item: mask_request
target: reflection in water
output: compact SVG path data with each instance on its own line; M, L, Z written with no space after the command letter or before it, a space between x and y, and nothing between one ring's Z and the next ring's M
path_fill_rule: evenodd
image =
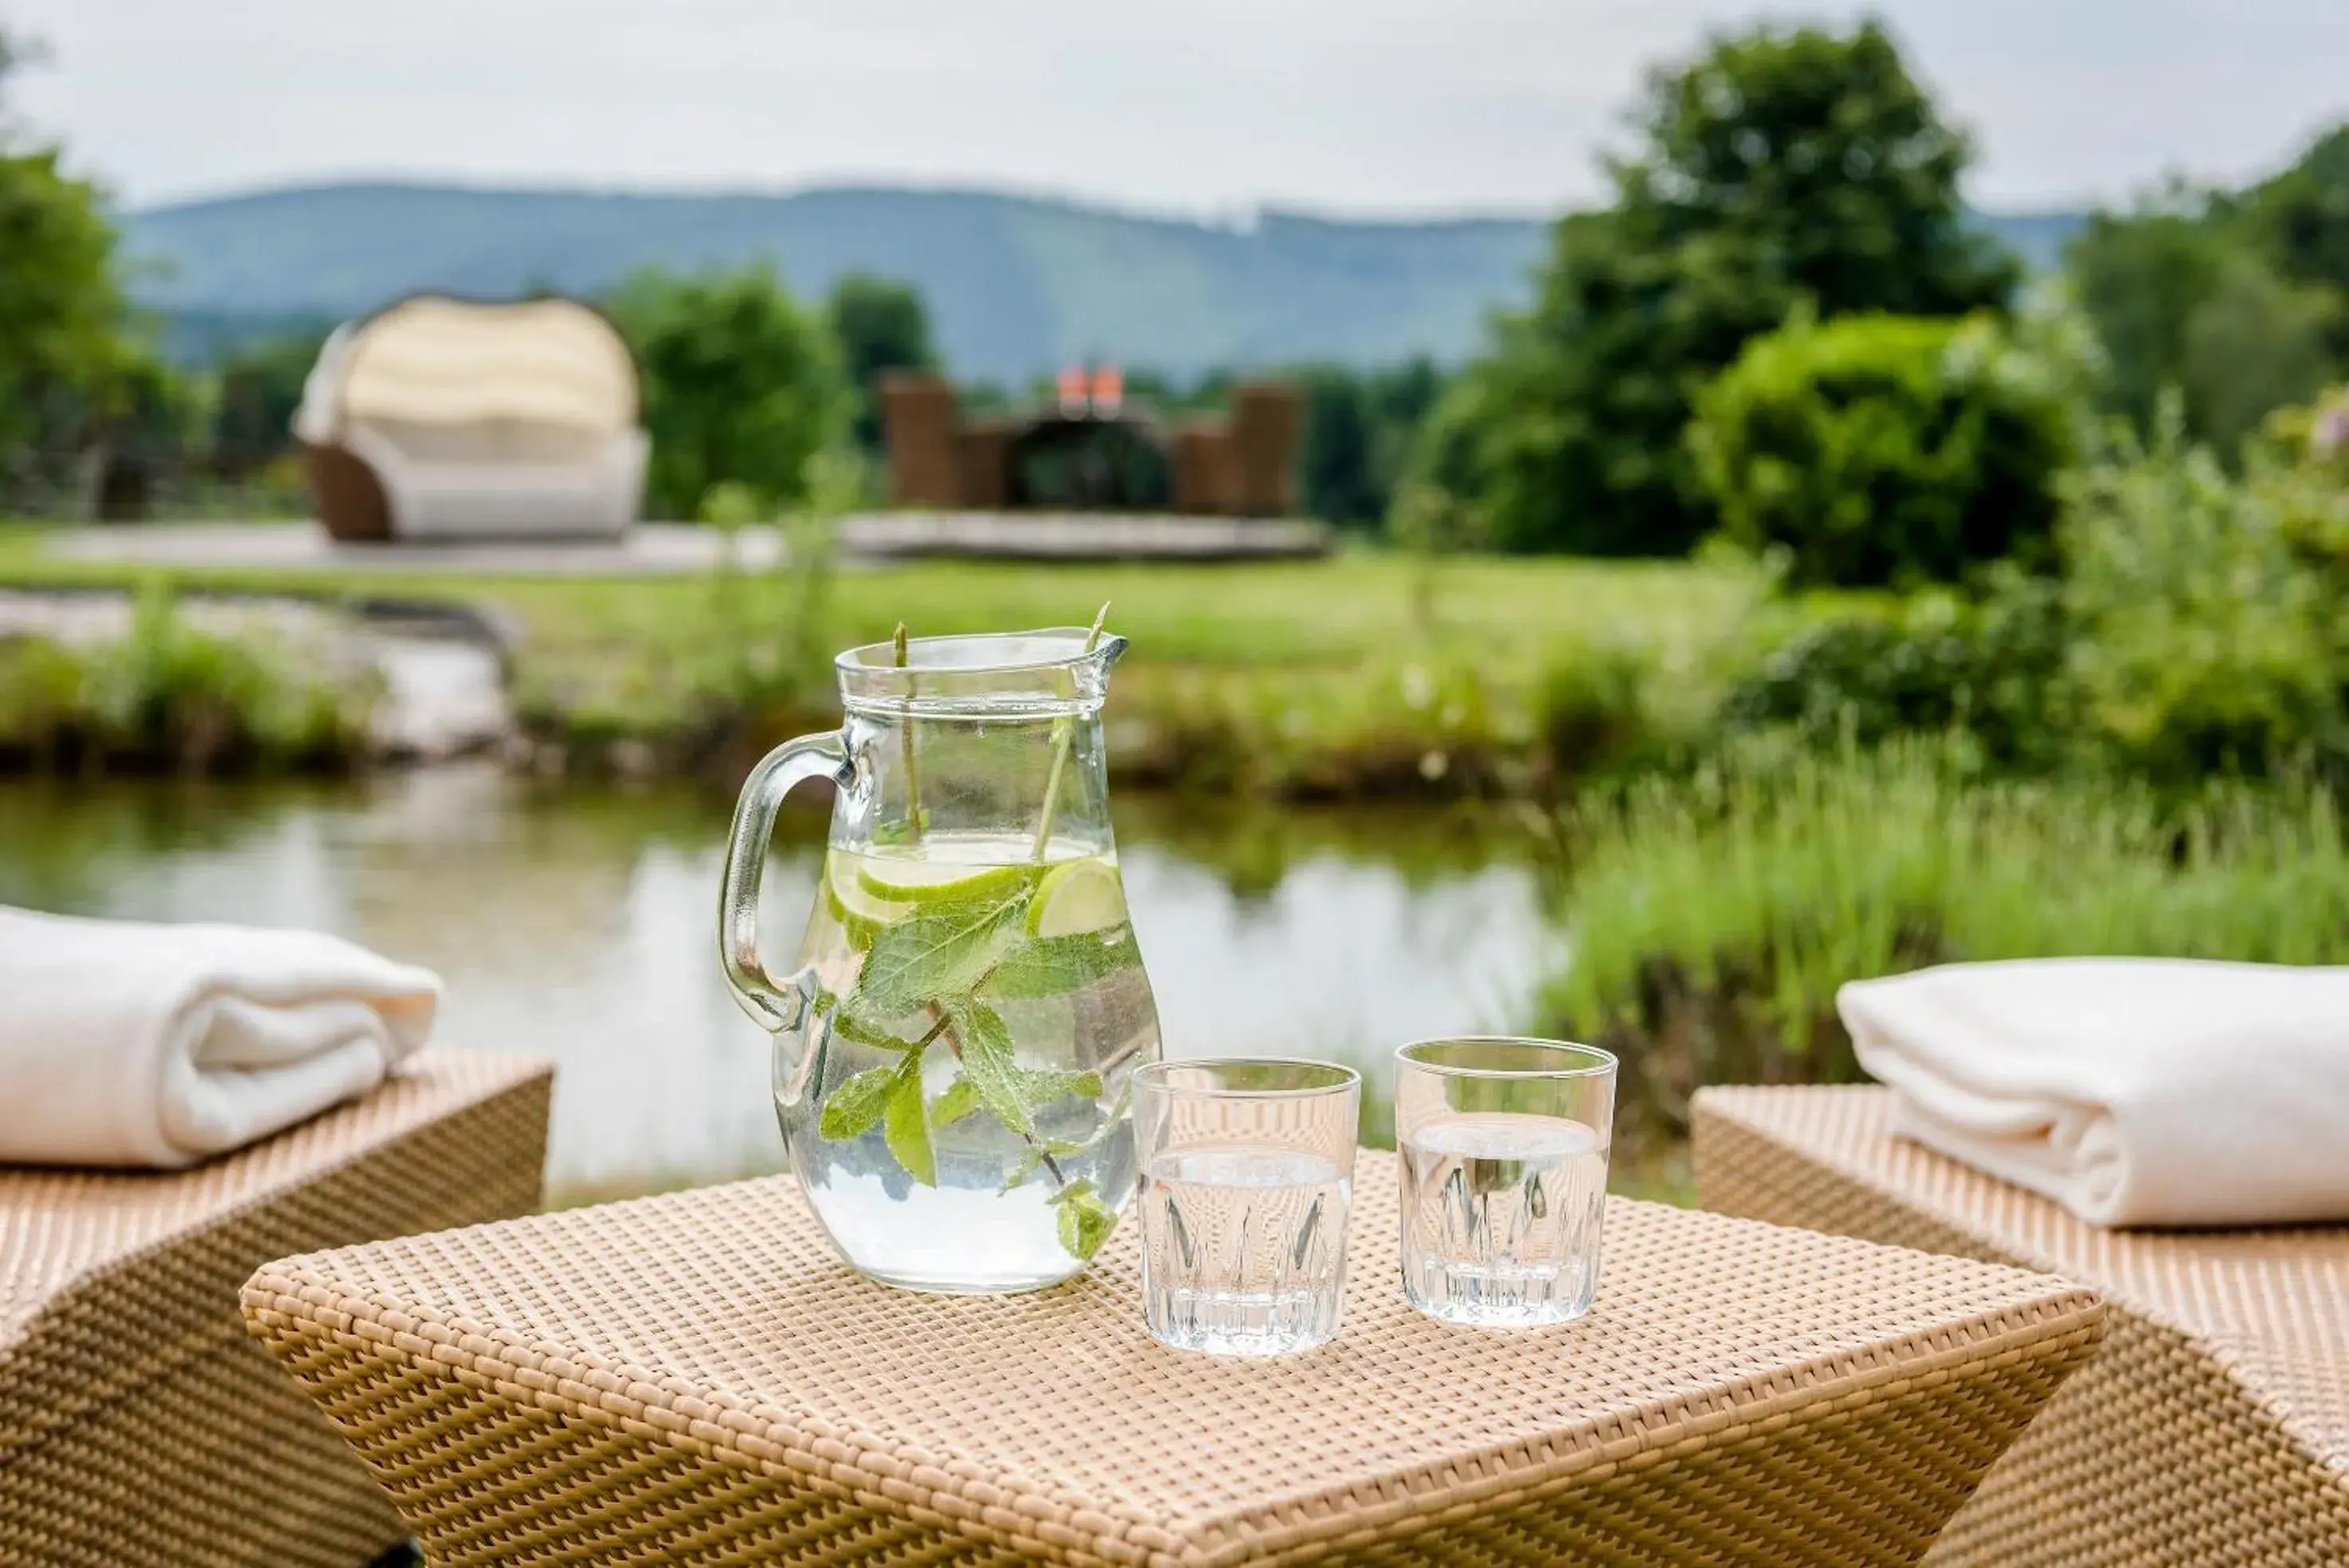
M571 791L542 795L490 768L418 771L353 787L287 789L0 784L0 901L77 913L321 927L441 972L449 986L438 1038L481 1049L544 1054L559 1064L549 1185L557 1200L731 1179L782 1168L769 1089L765 1035L736 1009L719 971L713 924L725 822L723 804L702 797ZM1118 815L1127 886L1171 1055L1319 1055L1350 1061L1383 1103L1392 1046L1417 1035L1518 1025L1551 954L1532 874L1500 853L1426 819L1268 811L1225 815L1142 799ZM807 916L821 850L822 812L788 811L761 916L771 957L792 950Z

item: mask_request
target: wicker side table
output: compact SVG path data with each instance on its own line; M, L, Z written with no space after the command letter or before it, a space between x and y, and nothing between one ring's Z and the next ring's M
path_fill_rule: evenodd
M1493 1334L1417 1315L1398 1289L1394 1157L1365 1152L1358 1168L1347 1322L1335 1343L1299 1358L1241 1364L1164 1350L1141 1326L1133 1225L1126 1225L1082 1280L1012 1298L922 1297L866 1283L835 1260L788 1179L754 1181L290 1259L264 1267L245 1288L246 1318L375 1469L436 1563L1181 1564L1290 1563L1868 1564L1913 1562L1995 1458L2102 1336L2101 1302L2047 1276L1619 1199L1609 1210L1606 1286L1590 1318L1562 1329Z
M378 1488L285 1374L243 1331L237 1288L259 1262L287 1251L526 1213L539 1202L551 1069L531 1059L431 1052L374 1094L253 1147L186 1171L150 1174L0 1168L0 1563L49 1565L352 1565L365 1563L408 1532Z
M2112 1303L2109 1344L2015 1445L1950 1527L1930 1560L1948 1568L2122 1568L2148 1563L2271 1568L2349 1564L2349 1227L2309 1227L2197 1232L2111 1232L2078 1222L2058 1206L1888 1135L1889 1095L1874 1088L1707 1089L1696 1100L1696 1150L1700 1195L1710 1208L1855 1236L2054 1271L2094 1284Z

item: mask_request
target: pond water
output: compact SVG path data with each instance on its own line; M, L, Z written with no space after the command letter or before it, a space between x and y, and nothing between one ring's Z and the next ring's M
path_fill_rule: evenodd
M78 914L316 926L441 972L449 987L437 1037L451 1044L545 1055L559 1064L550 1155L550 1199L564 1203L768 1173L784 1166L769 1090L766 1035L738 1011L718 969L713 920L728 805L705 794L536 788L492 767L429 768L336 787L0 783L0 902ZM1128 795L1118 804L1118 833L1133 920L1157 992L1169 1055L1310 1055L1348 1061L1366 1075L1366 1136L1384 1133L1389 1056L1395 1044L1431 1034L1524 1028L1537 985L1561 956L1541 910L1539 877L1515 838L1481 818L1441 809L1329 812L1216 806ZM794 948L813 893L824 813L794 798L775 851L762 922L771 957Z

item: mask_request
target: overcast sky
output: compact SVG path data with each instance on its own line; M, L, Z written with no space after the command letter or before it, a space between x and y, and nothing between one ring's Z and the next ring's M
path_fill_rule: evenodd
M52 57L15 89L23 112L133 204L357 174L642 188L765 188L846 182L976 184L1079 195L1137 208L1231 216L1267 203L1357 214L1548 211L1589 200L1599 188L1594 166L1649 62L1690 51L1708 30L1793 8L1684 0L0 0L0 26L46 40ZM1878 5L1943 102L1979 139L1972 199L2005 208L2118 197L2171 169L2230 180L2268 170L2349 106L2349 0L1887 0ZM1861 7L1829 4L1799 14L1847 18Z

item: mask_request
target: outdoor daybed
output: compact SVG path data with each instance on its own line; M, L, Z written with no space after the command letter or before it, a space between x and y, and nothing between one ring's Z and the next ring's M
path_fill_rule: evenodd
M1742 1087L1702 1090L1695 1099L1695 1149L1700 1201L1716 1210L1828 1232L2045 1271L2088 1284L2110 1303L2111 1333L2100 1354L2057 1394L1951 1522L1928 1560L1938 1568L2124 1568L2158 1563L2178 1568L2308 1568L2349 1563L2349 1227L2312 1225L2222 1231L2131 1231L2091 1227L2049 1201L1889 1135L1890 1092L1878 1088Z
M556 297L495 305L427 294L336 329L308 378L294 427L305 450L319 517L331 535L344 542L616 536L636 520L649 444L639 422L639 374L625 341L608 320L583 304Z

